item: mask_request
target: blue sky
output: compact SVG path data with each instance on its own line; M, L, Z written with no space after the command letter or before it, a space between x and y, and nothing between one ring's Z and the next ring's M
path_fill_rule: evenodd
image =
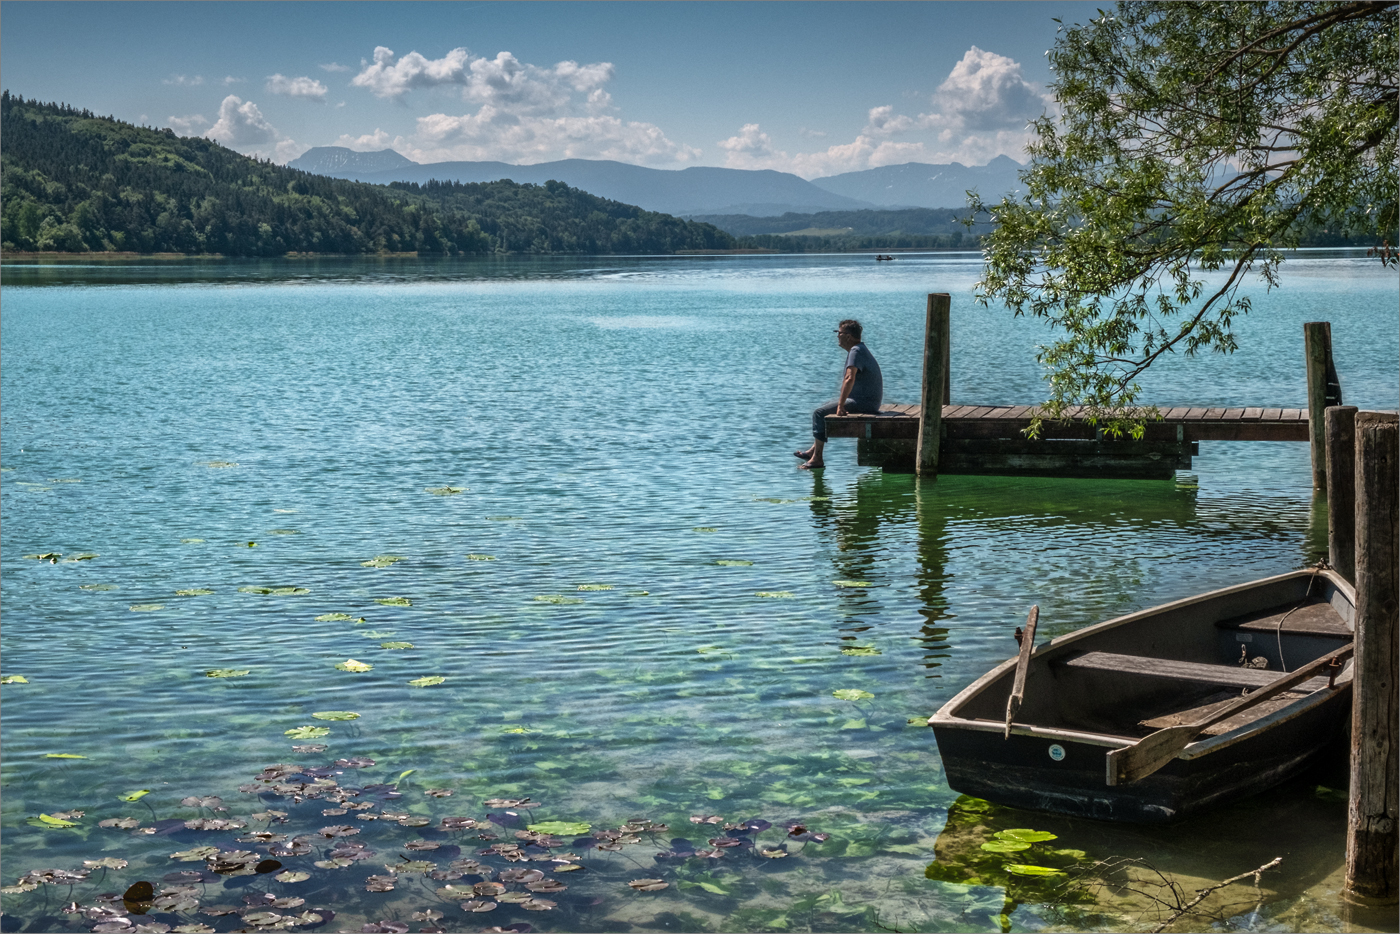
M417 161L490 160L527 164L566 158L610 159L662 168L710 165L790 171L809 178L913 161L981 164L1002 153L1024 161L1025 122L1051 107L1045 51L1054 43L1056 19L1083 23L1098 4L1078 2L724 3L374 3L65 3L6 0L0 13L0 84L23 97L58 100L133 122L171 127L183 135L206 135L238 150L286 162L312 146L341 145L361 150L393 148Z

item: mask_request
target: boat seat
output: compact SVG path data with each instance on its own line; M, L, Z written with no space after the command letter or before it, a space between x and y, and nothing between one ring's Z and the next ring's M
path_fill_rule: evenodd
M1232 665L1188 662L1176 660L1092 651L1071 656L1060 663L1063 667L1101 671L1108 671L1141 676L1242 688L1258 688L1268 685L1284 674L1283 672L1245 668ZM1316 677L1302 683L1294 690L1309 692L1325 687L1328 682L1328 677Z
M1276 607L1218 622L1216 627L1238 631L1292 634L1337 638L1349 641L1353 638L1353 630L1329 603L1321 601L1305 605L1293 607Z

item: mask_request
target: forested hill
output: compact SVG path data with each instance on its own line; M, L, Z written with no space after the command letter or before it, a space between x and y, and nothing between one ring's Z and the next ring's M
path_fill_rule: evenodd
M500 182L478 185L379 186L313 175L244 156L201 137L179 138L172 131L143 128L64 105L27 101L6 91L0 94L0 235L4 251L216 253L233 256L270 256L293 252L360 253L415 251L434 255L501 251L649 253L732 248L734 238L718 229L594 197L558 183L540 186Z

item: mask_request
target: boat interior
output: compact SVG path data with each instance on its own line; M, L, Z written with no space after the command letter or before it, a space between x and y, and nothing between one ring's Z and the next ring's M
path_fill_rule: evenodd
M1189 722L1352 641L1353 601L1328 578L1320 574L1270 582L1250 591L1209 596L1201 601L1083 630L1036 649L1027 674L1024 702L1016 718L1017 724L1111 735L1135 739L1167 726ZM1250 708L1205 730L1205 736L1225 733L1265 717L1323 687L1339 676L1350 677L1349 663L1309 679L1292 690ZM951 712L956 717L1002 722L1013 677L1009 669Z

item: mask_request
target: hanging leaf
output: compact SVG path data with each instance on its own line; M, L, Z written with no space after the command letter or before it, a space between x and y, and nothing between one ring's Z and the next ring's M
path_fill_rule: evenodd
M214 594L213 590L205 588L178 589L175 593L179 596L197 596Z
M865 691L856 689L840 689L832 692L833 696L839 699L853 702L872 698L876 695Z
M440 676L425 676L407 682L409 685L417 687L424 687L436 685L444 683L447 678Z
M329 735L331 731L329 728L308 725L291 729L284 731L284 735L297 740L316 739Z
M373 666L353 659L348 659L344 662L338 663L335 667L340 670L350 672L367 672L372 670Z
M228 678L241 677L250 674L250 670L238 669L210 669L205 672L206 677L213 678Z
M322 711L311 713L312 718L329 721L348 721L358 719L361 714L349 711Z
M414 644L409 642L395 641L389 641L380 643L380 648L388 650L401 650L414 648Z
M391 597L389 598L377 598L375 602L382 605L389 606L407 607L413 605L409 599L401 597Z

